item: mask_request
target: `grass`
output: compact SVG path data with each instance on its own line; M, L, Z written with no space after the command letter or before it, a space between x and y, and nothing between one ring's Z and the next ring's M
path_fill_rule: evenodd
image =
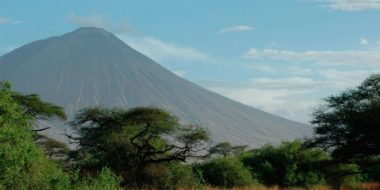
M300 187L291 187L287 188L276 186L269 187L261 185L252 185L254 186L244 187L235 187L229 190L332 190L334 189L329 186L323 185L319 185L312 187L308 189ZM369 183L363 183L354 187L352 186L344 186L339 190L380 190L380 182L373 182ZM205 187L200 190L226 190L225 188L211 187ZM155 188L145 188L143 189L138 189L141 190L159 190ZM184 188L177 189L180 190L193 190L195 189ZM137 189L132 189L135 190L139 190Z
M237 187L230 189L233 190L333 190L331 187L323 185L314 186L314 187L308 189L304 188L298 187L285 188L277 186L269 187L261 185L253 185L255 186L243 187ZM354 187L352 186L344 186L339 190L380 190L380 183L378 182L373 182L371 183L364 183ZM206 187L201 190L224 190L223 188L211 187ZM188 190L190 189L182 188L178 190Z

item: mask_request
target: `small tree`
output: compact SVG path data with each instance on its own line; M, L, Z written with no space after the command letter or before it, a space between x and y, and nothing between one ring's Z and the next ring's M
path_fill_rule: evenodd
M38 139L36 142L37 145L43 148L44 151L46 156L48 156L50 159L61 160L61 161L67 157L70 151L70 150L67 145L68 144L63 143L48 137L44 135L38 135Z
M237 155L243 153L247 146L233 146L228 142L222 142L212 147L208 150L210 155L220 155L224 157L226 157L232 155Z

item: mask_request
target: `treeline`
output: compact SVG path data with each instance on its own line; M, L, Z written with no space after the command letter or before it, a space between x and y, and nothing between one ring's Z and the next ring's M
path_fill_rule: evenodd
M161 109L147 107L128 109L92 107L79 111L71 122L73 133L65 134L69 141L78 148L70 150L63 144L38 134L39 130L33 128L34 121L38 119L66 119L63 109L53 104L42 101L37 95L25 95L12 91L9 83L1 83L0 96L0 189L117 189L140 188L175 189L200 189L206 186L215 186L225 188L263 184L268 186L277 185L284 187L303 187L308 188L318 185L328 185L337 190L342 184L356 184L367 181L380 181L380 75L372 75L358 87L327 98L325 104L315 110L313 117L314 134L313 138L284 142L278 145L267 145L248 151L245 146L234 146L227 142L211 145L207 132L199 127L181 125L175 116Z

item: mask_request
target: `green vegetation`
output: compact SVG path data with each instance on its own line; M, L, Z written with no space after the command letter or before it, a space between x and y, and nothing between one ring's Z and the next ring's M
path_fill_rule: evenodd
M74 152L72 157L74 161L79 163L81 168L86 168L87 171L94 172L106 166L110 168L119 175L122 175L125 181L129 185L136 185L141 186L145 184L149 184L149 178L144 171L147 167L155 164L163 166L169 162L184 162L189 158L198 156L196 153L203 148L203 144L208 140L208 134L201 128L189 126L181 126L175 117L163 110L155 108L137 108L129 110L113 109L111 110L99 108L89 108L79 112L72 123L78 131L78 135L68 135L69 138L77 142L79 146L78 150Z
M266 185L279 185L284 187L301 186L305 187L320 184L325 184L326 180L324 174L320 169L318 162L329 159L329 155L325 151L310 149L303 149L301 141L294 141L292 142L283 142L280 146L276 147L271 145L267 145L259 149L253 150L251 152L247 152L242 158L244 165L250 168L253 176L254 176L262 183Z
M70 175L64 173L54 161L49 159L44 155L44 151L35 145L34 136L31 124L34 118L34 115L25 114L25 108L12 98L13 93L8 83L2 83L0 89L0 173L0 189L31 190L58 189L80 189L86 182L81 181L76 183L70 181ZM109 178L110 174L109 173L102 173L99 175L99 179ZM109 183L109 181L105 182L94 180L98 183ZM95 188L104 184L95 184ZM101 190L106 188L97 188Z
M220 155L224 157L230 156L233 155L237 155L242 154L245 150L247 146L233 146L228 142L222 142L212 147L208 150L210 155Z
M237 186L247 186L253 184L253 179L248 169L244 167L240 160L236 158L222 157L224 158L216 158L194 166L194 169L201 179L207 184L214 186L225 187L229 188Z
M331 154L333 158L342 162L367 162L369 157L378 156L380 152L379 146L380 142L379 136L380 132L380 74L376 75L373 75L364 81L358 88L345 91L338 95L329 97L326 100L326 105L321 106L314 114L314 118L311 124L315 125L315 131L316 137L310 141L310 146L320 147L326 150L331 150Z
M380 160L380 140L379 136L380 132L380 74L375 74L366 79L360 86L354 89L347 90L337 95L326 98L326 104L320 107L314 114L312 123L315 127L315 137L306 141L307 147L319 147L330 153L333 159L327 164L331 166L344 163L351 164L356 164L360 166L360 171L348 171L336 173L335 176L351 175L357 173L366 174L366 176L373 180L380 180L379 176Z
M35 119L53 119L58 118L56 119L66 120L67 118L66 114L62 108L51 103L45 102L42 101L37 94L34 94L26 95L16 92L11 92L11 96L13 100L17 103L22 110L24 114L32 116Z
M77 143L77 150L70 150L64 144L39 134L32 126L36 119L66 119L63 109L53 104L42 101L37 95L24 95L12 91L10 83L0 83L0 189L63 189L113 190L129 188L186 189L197 189L207 186L213 186L225 188L250 186L254 184L263 184L268 186L295 187L311 188L317 185L329 185L338 190L342 184L356 184L367 181L380 181L380 140L379 136L380 116L380 75L373 75L363 82L358 88L345 91L338 95L326 98L326 105L321 106L314 114L312 123L315 128L315 135L312 139L283 142L279 145L266 145L256 149L246 151L244 146L234 146L227 142L220 143L209 148L207 132L199 127L181 125L173 115L161 109L146 107L130 109L107 109L99 107L89 108L79 111L71 123L75 132L66 135L72 143Z
M171 163L159 164L152 164L148 166L145 170L145 175L149 177L145 179L147 185L160 189L170 190L179 189L185 187L188 189L200 189L201 185L199 178L195 174L192 169L192 165L186 165L179 162L169 162Z
M2 85L0 93L0 165L0 183L3 188L8 189L66 189L69 187L68 176L61 171L54 162L46 158L42 150L37 147L34 143L33 135L31 132L31 116L23 114L23 109L13 100L10 85L6 83Z

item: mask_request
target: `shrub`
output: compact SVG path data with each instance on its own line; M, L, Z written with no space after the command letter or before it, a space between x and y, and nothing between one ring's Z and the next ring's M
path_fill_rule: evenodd
M236 186L244 186L251 185L253 182L252 176L249 171L238 159L229 157L223 158L216 158L194 166L194 170L205 183L215 186L225 187L230 188Z
M182 164L178 162L170 162L165 164L152 164L145 168L144 172L145 180L144 178L145 183L144 184L152 186L159 189L166 189L171 190L183 188L190 189L198 189L200 185L198 178L194 174L190 165Z
M89 178L80 179L78 172L74 174L72 181L75 182L72 189L77 190L119 190L123 189L120 186L121 180L114 174L113 174L111 170L107 168L103 168L97 177L95 178L87 177Z
M257 177L260 183L267 185L278 185L286 187L293 186L302 186L306 187L318 184L322 184L326 183L324 172L319 167L318 162L329 159L329 155L323 151L315 149L303 149L301 141L295 141L293 142L283 142L279 147L275 147L271 145L267 145L259 149L254 150L242 157L242 161L246 167L249 167L253 176Z

